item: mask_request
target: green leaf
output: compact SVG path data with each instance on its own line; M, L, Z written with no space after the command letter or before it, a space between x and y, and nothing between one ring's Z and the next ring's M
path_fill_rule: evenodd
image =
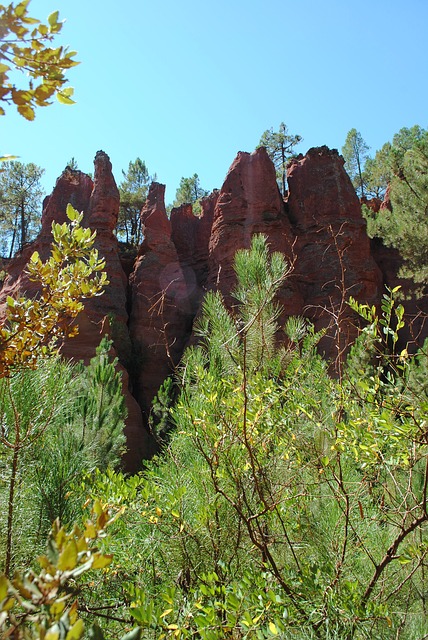
M53 27L57 25L58 21L59 11L57 10L53 12L48 16L48 22L51 27Z
M78 619L72 627L68 632L66 636L65 640L80 640L83 634L84 630L84 622L82 619Z
M4 73L10 70L10 67L7 65L3 63L0 63L0 73Z
M61 92L57 92L56 96L58 101L62 104L69 105L75 104L75 101L70 98L64 94L64 91L59 91Z
M94 555L92 566L93 569L102 569L106 567L110 564L111 564L113 557L112 555L102 554L104 555Z
M66 546L60 555L58 562L58 569L63 571L75 569L77 562L77 554L78 552L76 542L72 539Z
M1 576L0 574L0 601L4 600L4 598L6 598L9 585L9 582L7 578L3 573Z
M79 212L70 204L68 204L66 210L66 214L69 220L73 222L74 221L79 217Z
M275 636L279 635L278 634L278 630L276 626L273 622L269 622L269 623L268 627L270 632Z

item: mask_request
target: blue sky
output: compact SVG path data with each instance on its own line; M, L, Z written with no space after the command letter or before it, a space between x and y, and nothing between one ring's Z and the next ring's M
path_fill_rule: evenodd
M75 89L76 105L69 107L57 104L37 111L35 122L28 123L10 110L0 119L1 153L16 153L23 162L34 162L45 168L44 187L49 193L68 160L74 155L82 171L92 171L95 152L101 148L110 155L117 182L130 161L139 156L167 187L167 203L172 201L181 177L198 173L203 188L219 188L237 152L254 150L264 130L286 122L290 131L304 137L298 151L325 144L340 149L351 127L360 131L373 153L402 127L417 124L427 128L428 81L428 4L427 0L253 0L155 0L31 0L29 8L32 16L45 20L48 14L58 8L66 23L57 41L77 50L81 64L69 72L70 83Z

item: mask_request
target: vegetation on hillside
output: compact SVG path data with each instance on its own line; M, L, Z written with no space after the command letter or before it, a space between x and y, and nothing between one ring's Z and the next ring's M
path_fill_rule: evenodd
M41 212L44 193L40 181L45 170L32 163L25 164L17 161L9 161L2 165L0 173L0 206L1 210L0 227L0 250L2 255L10 258L26 244L35 238L40 229Z
M342 151L345 161L345 166L357 191L360 196L383 198L388 187L390 207L381 208L377 213L363 204L363 213L367 219L369 236L381 238L386 245L398 249L404 261L404 265L401 274L412 279L417 283L427 284L428 277L428 131L416 125L410 128L404 128L394 135L392 143L387 142L371 159L368 154L369 149L360 133L353 129L349 132Z
M72 485L64 500L77 505L93 499L121 516L103 534L100 552L114 558L95 578L85 573L73 578L72 597L95 638L117 637L134 626L142 638L305 638L340 639L422 638L428 632L424 586L427 572L428 466L426 428L428 401L426 349L413 356L396 348L405 310L394 301L396 291L385 292L380 312L351 300L350 305L366 322L337 380L328 375L328 364L317 355L316 346L321 337L303 319L291 318L284 329L279 326L275 293L289 271L281 254L270 254L264 236L255 236L251 249L236 253L236 307L228 312L219 293L207 295L197 329L199 343L187 351L174 382L179 393L176 402L163 404L174 427L160 455L140 475L127 478L114 470L98 471ZM20 611L9 582L0 620L4 630L11 629L13 612ZM37 606L33 618L24 615L18 628L35 630L41 615ZM16 567L25 565L24 544L15 555ZM285 330L288 341L277 347L277 336ZM73 510L74 520L87 519L84 509L80 516Z
M236 253L235 307L227 309L220 293L207 294L196 328L198 343L188 349L173 379L164 383L155 404L161 452L138 476L126 477L117 470L123 443L124 398L108 340L103 340L89 366L65 364L56 353L64 336L75 335L83 298L99 295L107 282L103 262L93 248L94 234L80 225L83 216L68 206L69 224L53 225L54 246L46 263L35 252L28 266L29 276L40 283L40 295L34 299L8 297L5 323L0 328L0 563L0 634L4 639L77 640L81 638L240 640L282 638L336 640L421 640L428 636L426 582L428 566L428 409L427 344L414 356L398 346L405 310L395 299L398 290L385 291L380 310L349 299L349 306L366 322L336 379L329 376L328 365L316 352L320 334L302 318L291 318L281 328L275 294L289 272L282 255L270 252L264 236L254 236L251 248ZM354 167L353 181L362 194L381 194L389 183L395 219L384 212L370 220L372 232L400 250L420 282L426 277L426 131L404 130L371 161L359 133L351 131L348 166ZM64 71L74 64L73 54L59 48L55 58L46 44L62 28L55 11L44 26L28 16L27 1L1 9L4 46L0 55L1 102L12 103L28 119L56 93L63 102L71 102L72 89L64 89ZM121 230L130 244L139 242L138 212L150 181L145 164L139 159L130 164L122 186ZM301 136L290 136L282 123L279 132L266 131L263 139L276 164L281 187L285 195L285 162ZM22 67L42 83L21 91L9 82L10 65ZM182 202L202 196L197 175L180 183ZM22 245L29 235L22 217L20 232ZM45 555L40 549L53 519ZM20 62L30 53L33 65Z

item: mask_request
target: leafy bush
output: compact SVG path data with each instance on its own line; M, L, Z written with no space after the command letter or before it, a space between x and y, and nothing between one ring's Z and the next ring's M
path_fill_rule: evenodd
M288 322L289 347L276 347L278 313L273 298L287 268L280 255L269 256L264 238L255 237L251 250L238 253L236 261L238 284L235 294L238 303L233 312L227 311L219 294L208 294L198 328L200 343L186 352L179 374L180 395L170 414L177 427L163 455L154 461L135 487L118 499L127 481L119 476L98 477L94 490L113 503L128 505L119 529L108 538L117 559L114 597L128 609L148 638L347 638L414 638L416 633L427 633L423 593L427 554L427 398L417 386L423 354L414 358L394 350L403 320L403 309L394 303L394 291L385 295L380 317L375 310L351 301L351 305L367 322L339 380L333 380L315 348L320 337L301 319Z
M126 408L122 392L121 375L115 369L116 361L110 362L108 353L112 342L104 338L97 349L97 353L88 366L72 365L57 358L44 361L37 370L22 370L9 380L0 380L0 392L2 396L2 427L4 435L19 429L18 441L9 436L12 444L19 447L21 459L16 472L16 489L14 514L16 535L19 530L19 541L12 542L12 530L9 531L10 545L19 552L21 563L45 537L53 521L58 518L67 525L71 523L80 515L82 498L77 488L85 476L98 468L105 471L108 467L118 467L125 442L123 431ZM13 456L13 451L3 450L1 457L4 469L0 502L4 507L1 511L6 518L11 475L6 471ZM0 517L1 526L6 530L6 520Z
M197 328L199 343L187 350L175 380L178 398L171 404L166 396L171 384L163 389L160 415L163 425L175 424L161 455L150 463L143 474L129 478L108 468L106 473L97 471L80 486L83 495L102 496L103 503L124 513L108 530L102 544L115 558L97 580L97 588L83 587L78 595L87 614L99 621L113 638L134 619L143 638L260 639L266 638L369 639L413 639L428 633L424 594L428 552L428 491L426 350L411 357L405 349L397 353L398 335L404 323L404 309L394 301L396 290L385 293L380 311L352 300L349 304L366 322L337 380L329 376L328 365L315 350L321 337L302 318L289 319L285 328L288 342L280 331L275 295L288 270L281 255L269 254L265 238L256 235L250 250L236 254L236 307L227 310L219 293L207 295Z

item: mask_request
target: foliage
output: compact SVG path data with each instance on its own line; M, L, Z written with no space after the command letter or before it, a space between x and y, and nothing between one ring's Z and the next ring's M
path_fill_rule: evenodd
M428 397L418 384L426 369L426 351L414 358L396 349L405 309L394 302L395 290L384 295L380 316L375 309L351 300L351 307L367 322L350 355L340 379L330 378L327 364L315 353L319 336L300 318L287 322L288 347L280 349L276 346L278 310L273 298L287 271L281 255L268 254L264 238L256 237L250 250L237 253L237 307L227 311L220 294L208 294L198 326L200 342L186 352L179 377L180 396L169 414L177 426L165 452L150 465L144 476L128 482L123 476L98 476L93 489L114 505L128 505L121 522L108 540L116 558L116 581L107 587L130 612L148 638L271 638L276 637L369 639L422 637L427 631L423 594L428 553L427 528L428 444L426 438Z
M6 490L0 498L5 518L8 513L8 506L14 509L7 527L1 516L0 521L9 540L5 554L10 556L5 565L9 574L11 562L21 564L46 535L52 522L58 517L65 524L71 523L80 513L81 495L73 489L97 468L103 471L119 466L125 442L123 433L126 410L122 389L121 373L115 370L117 358L110 362L109 353L111 342L104 337L89 365L73 365L56 357L46 360L35 370L21 370L10 379L0 379L2 429L0 439L4 447L0 459L5 468L3 475L5 490L10 482L8 467L13 466L14 453L20 452L19 467L15 470L16 488L13 505Z
M388 160L390 148L390 144L386 143L381 149L377 151L374 158L367 157L365 162L363 178L365 186L365 195L368 197L382 199L384 198L391 175Z
M34 239L40 228L41 203L44 193L40 183L44 170L33 163L25 164L16 161L12 162L5 162L0 173L0 204L2 211L0 226L0 235L3 254L7 251L9 259L28 242Z
M0 630L4 639L11 638L18 640L54 640L62 638L69 640L78 640L83 637L85 626L84 620L79 616L79 583L88 572L96 571L101 572L111 563L112 556L101 551L95 545L102 540L105 530L118 517L119 513L112 515L99 501L95 501L91 516L83 527L74 526L72 532L67 532L60 524L58 520L54 522L48 542L46 554L37 559L40 567L39 571L30 570L17 573L11 581L4 575L0 575ZM99 630L94 628L92 638L104 637ZM127 640L139 638L139 630L131 636L129 634Z
M172 378L167 378L160 387L152 403L149 419L149 424L150 430L160 448L164 447L168 441L170 434L174 427L173 421L171 419L170 411L173 405L177 395L177 389Z
M82 298L90 298L101 294L104 286L108 283L106 273L102 271L105 264L94 247L95 235L90 229L79 226L83 216L69 205L66 212L71 224L52 223L52 232L53 240L50 258L43 263L37 251L33 253L27 268L30 279L39 283L41 288L40 296L32 300L22 297L15 299L8 295L5 322L0 329L0 377L8 376L18 367L23 365L34 367L41 355L46 355L55 351L63 337L76 335L78 331L77 325L71 323L83 308Z
M363 139L360 132L353 128L348 132L344 146L342 148L342 152L345 162L345 167L357 193L360 197L364 197L367 193L366 183L367 181L367 176L365 172L365 165L368 158L368 154L369 148Z
M127 243L138 247L142 240L140 213L147 197L148 189L152 181L156 180L156 175L150 176L145 162L138 158L133 162L129 163L127 172L122 171L124 180L119 184L120 200L120 206L117 227L117 233L120 238L124 238Z
M390 199L392 211L385 207L375 215L368 215L368 230L370 235L381 237L387 246L392 246L398 249L405 262L402 275L413 278L416 283L428 283L428 224L427 220L428 206L428 133L417 126L410 129L403 129L394 137L392 145L384 146L381 151L382 155L375 154L377 161L388 176L390 187Z
M289 318L284 330L278 325L280 310L274 299L289 272L282 255L269 252L265 237L255 236L250 249L236 253L236 305L228 310L219 292L207 294L196 329L200 341L186 351L175 382L165 385L155 407L162 425L175 424L161 455L150 463L143 474L129 478L108 468L105 473L96 471L81 484L82 495L102 496L102 502L124 513L107 531L102 546L115 557L94 585L78 585L80 608L108 625L106 632L115 638L132 617L144 638L258 639L274 638L368 640L412 640L428 634L424 595L428 554L428 445L426 427L428 418L427 351L422 349L415 357L397 345L404 322L404 308L394 300L398 290L386 291L379 310L351 299L349 305L365 324L338 378L333 379L316 349L321 336L302 318ZM173 403L173 388L179 391Z
M79 512L80 494L74 490L87 474L93 473L96 468L102 471L118 467L125 445L124 426L127 411L123 394L121 373L116 370L117 358L110 362L109 351L112 343L104 336L88 366L81 365L73 367L66 363L62 363L61 374L66 386L60 401L56 399L61 415L51 419L35 451L31 451L31 458L35 464L30 476L32 482L34 504L38 506L39 529L44 536L43 524L48 525L57 518L66 523L71 523Z
M0 39L2 43L0 49L0 102L4 105L15 105L19 113L28 120L33 120L35 116L35 107L42 107L51 104L50 100L55 94L59 102L72 105L73 88L65 86L67 82L65 74L70 68L78 64L73 58L77 53L63 46L55 47L50 46L61 31L64 22L58 20L58 11L51 13L46 24L30 16L27 9L30 0L23 0L17 4L0 5ZM25 79L23 88L18 88L20 79ZM5 107L0 105L0 116L5 114Z
M395 175L400 175L401 172L405 154L423 139L426 131L418 125L408 128L403 128L393 136L393 140L384 144L381 149L377 151L374 158L367 158L365 166L364 176L368 195L375 197L383 197L387 187Z
M70 224L52 224L53 241L50 258L44 263L37 252L33 253L28 268L29 278L38 282L41 288L40 296L33 300L22 297L15 299L8 295L6 302L5 322L0 328L0 376L3 380L1 391L1 444L11 452L7 515L7 536L5 560L6 575L10 573L12 562L12 543L17 485L19 477L19 467L24 450L31 448L46 430L55 411L56 403L53 395L46 391L46 386L42 380L39 389L42 393L41 401L29 408L26 395L23 399L25 411L16 401L12 392L13 378L23 368L36 368L42 358L54 353L63 335L76 335L78 326L69 327L71 322L83 308L82 298L100 294L107 281L105 272L101 272L105 262L99 259L97 251L93 249L95 234L79 225L83 217L69 205L67 209ZM48 388L53 388L50 382Z
M75 171L76 170L78 170L78 165L77 161L73 155L68 162L66 166Z
M188 178L182 177L178 189L177 189L173 207L178 207L184 204L192 204L194 213L199 214L201 213L200 199L208 195L208 191L204 189L200 186L200 180L198 174L196 174Z
M0 409L1 429L0 433L2 473L1 517L2 531L2 538L5 542L4 551L4 565L6 574L10 573L14 560L14 550L17 546L14 534L20 531L28 532L25 521L18 524L20 519L15 506L24 502L21 468L27 452L36 450L36 445L53 420L61 418L62 409L56 399L64 393L64 381L57 363L53 362L51 367L45 367L32 377L29 371L24 370L11 378L1 378L0 383ZM27 479L31 464L27 468ZM29 537L34 538L33 531Z
M410 128L402 128L393 138L392 143L388 142L378 151L373 158L368 155L368 148L360 133L353 129L348 134L345 144L342 148L346 169L359 196L364 197L384 198L388 188L388 205L377 211L363 204L362 212L367 221L367 229L369 236L381 238L386 245L398 249L404 261L404 265L400 272L401 277L412 278L415 283L425 284L428 280L428 238L427 219L428 203L427 194L428 140L428 132L416 124Z
M104 336L96 350L96 354L91 360L87 367L82 367L79 379L81 389L78 388L76 395L77 399L76 405L77 411L81 418L83 426L82 433L82 439L86 439L87 445L91 444L94 451L94 465L102 470L110 466L114 467L119 464L125 441L123 434L126 405L122 390L122 378L121 373L117 371L118 358L111 359L109 354L113 342Z
M263 133L258 146L264 146L275 166L278 182L282 195L285 197L287 185L286 175L287 165L294 152L294 147L302 141L302 136L289 134L287 126L282 122L279 127L279 131L275 131L271 128Z

